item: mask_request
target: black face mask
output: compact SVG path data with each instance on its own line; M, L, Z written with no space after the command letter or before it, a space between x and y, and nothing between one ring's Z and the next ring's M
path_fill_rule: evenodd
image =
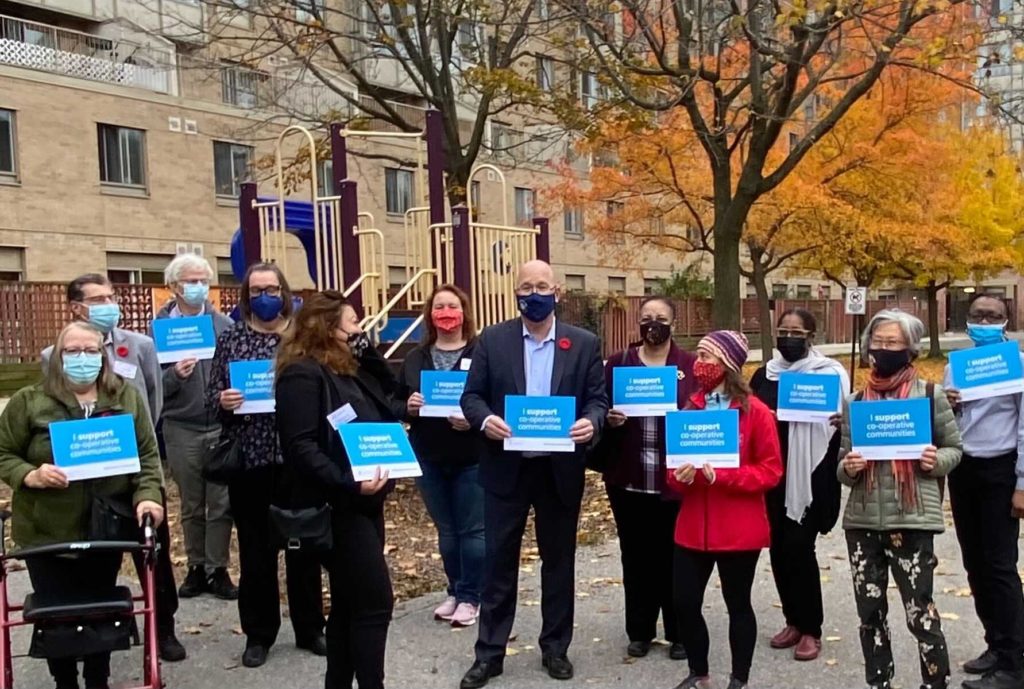
M798 361L806 356L809 348L809 344L807 338L793 337L778 337L776 341L776 347L783 358L787 361L791 363Z
M881 378L889 378L902 370L911 363L911 354L909 350L905 350L893 351L881 349L869 349L868 353L873 362L874 369Z
M647 321L640 324L640 334L643 341L652 346L659 346L668 340L671 335L671 327L669 324L656 321Z

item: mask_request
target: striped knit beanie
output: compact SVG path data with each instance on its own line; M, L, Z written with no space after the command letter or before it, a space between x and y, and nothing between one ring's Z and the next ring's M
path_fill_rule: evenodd
M702 350L720 359L725 367L739 373L746 361L749 353L749 344L747 339L742 333L728 330L712 331L702 339L697 346L698 351Z

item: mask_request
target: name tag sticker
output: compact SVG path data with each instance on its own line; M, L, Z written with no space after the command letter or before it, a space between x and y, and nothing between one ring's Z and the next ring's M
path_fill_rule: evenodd
M138 366L121 360L115 360L113 364L113 369L114 373L126 379L135 379L138 371Z
M326 417L331 426L336 430L341 426L351 422L357 418L357 415L350 403L346 403L345 405L337 409Z
M460 362L460 370L465 371L469 371L472 363L472 359L468 358L463 358Z

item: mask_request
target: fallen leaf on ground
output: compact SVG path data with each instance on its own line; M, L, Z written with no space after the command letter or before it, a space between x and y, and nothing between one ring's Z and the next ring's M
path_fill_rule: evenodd
M194 635L198 635L202 633L202 630L197 626L188 626L183 628L184 634Z
M827 659L825 664L830 667L835 666L839 663L837 659Z
M841 641L842 638L839 636L829 636L824 639L828 642L837 642Z
M960 619L960 616L955 613L946 612L948 613L941 613L940 618L945 620L956 621Z

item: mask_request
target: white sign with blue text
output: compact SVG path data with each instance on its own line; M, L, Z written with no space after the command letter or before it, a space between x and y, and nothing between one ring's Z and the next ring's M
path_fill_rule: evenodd
M141 470L133 417L128 413L87 419L53 422L49 426L51 449L55 465L67 475L69 481L83 480L137 473Z
M413 478L422 476L422 471L410 444L404 428L398 423L348 423L337 428L349 460L354 480L359 481L373 480L378 468L382 475L386 470L390 478Z
M248 360L229 362L229 375L231 388L238 390L243 394L244 398L243 404L235 410L234 414L271 413L275 412L274 379L274 360Z
M782 372L779 377L777 418L782 421L795 422L827 422L830 418L841 410L841 381L839 376L833 373L822 374Z
M671 470L689 463L699 468L706 464L719 468L736 468L740 466L739 449L739 414L737 409L691 410L671 412L666 415L666 464Z
M925 448L931 444L932 435L930 402L927 398L864 401L850 402L850 424L852 439L852 451L861 454L866 460L916 460L920 458Z
M152 332L159 364L175 363L192 358L202 360L213 359L216 348L216 340L212 317L208 315L174 318L160 318L152 322Z
M629 417L645 417L664 416L667 412L677 410L677 389L678 371L677 367L620 366L613 369L613 408Z
M421 374L421 393L424 399L424 404L420 411L420 417L437 417L446 418L452 416L462 416L460 400L468 378L468 371L440 371L424 370Z
M570 429L575 421L576 399L568 396L506 396L505 419L512 432L512 437L504 440L504 449L508 451L541 452L575 452L575 444L570 436Z
M953 387L960 391L961 400L968 401L1024 392L1024 373L1019 345L1014 340L1001 343L953 351L949 355L949 364Z

